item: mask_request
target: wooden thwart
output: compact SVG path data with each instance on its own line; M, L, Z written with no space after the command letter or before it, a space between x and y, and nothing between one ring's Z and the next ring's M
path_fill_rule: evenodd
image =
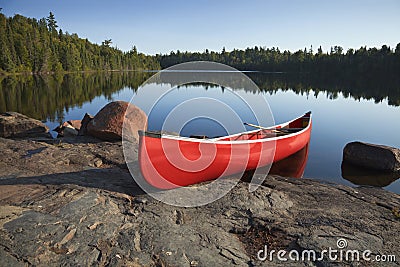
M244 122L244 124L252 127L261 129L268 130L278 133L283 134L288 134L303 130L305 128L286 128L274 129L268 128L253 124Z

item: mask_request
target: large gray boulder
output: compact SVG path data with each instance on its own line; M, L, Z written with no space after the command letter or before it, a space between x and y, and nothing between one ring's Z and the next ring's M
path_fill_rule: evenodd
M7 138L22 138L29 137L27 138L38 137L46 137L51 138L51 135L48 133L49 129L47 126L40 121L26 116L22 114L15 112L7 112L0 115L0 137Z
M392 147L381 145L372 144L360 142L351 142L346 145L343 152L343 161L356 165L372 169L395 172L400 171L400 149Z
M87 125L87 133L90 135L103 140L111 141L122 140L122 128L126 127L131 134L133 141L138 141L138 130L144 130L147 126L147 115L139 108L127 102L121 101L116 101L110 103L103 107Z

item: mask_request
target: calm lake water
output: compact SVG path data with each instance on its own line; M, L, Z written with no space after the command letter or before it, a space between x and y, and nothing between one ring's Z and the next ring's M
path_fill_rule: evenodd
M250 122L252 118L235 98L235 93L239 91L244 94L250 94L254 97L264 95L268 101L276 123L288 121L309 111L313 111L313 129L309 147L308 156L304 177L319 179L331 182L355 186L364 183L383 186L387 190L400 193L400 182L395 175L382 175L342 166L342 152L346 143L357 140L391 146L400 147L400 86L391 84L373 83L366 84L361 81L354 81L348 84L304 77L295 77L284 74L258 73L249 73L248 75L261 88L262 92L247 91L240 88L229 90L216 86L198 84L185 86L174 89L157 108L157 116L149 116L149 129L159 129L167 113L182 100L197 96L211 96L229 102L243 115L241 119ZM130 101L138 87L154 73L145 73L131 72L129 73L108 73L74 74L56 77L50 76L43 77L25 76L0 78L0 112L17 111L44 121L52 130L62 121L73 119L81 119L86 112L94 115L107 103L113 100ZM204 120L193 120L181 131L181 135L202 134L212 136L225 134L224 129L215 123ZM203 132L198 132L199 127Z

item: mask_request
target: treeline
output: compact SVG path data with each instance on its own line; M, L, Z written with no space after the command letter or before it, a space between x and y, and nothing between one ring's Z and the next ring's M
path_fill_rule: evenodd
M220 52L206 50L202 53L196 52L182 52L178 50L169 54L151 56L139 53L135 46L129 52L124 52L112 46L112 39L106 40L100 45L91 43L86 39L79 38L77 34L70 34L59 29L54 15L50 12L49 17L40 19L29 18L19 15L7 17L0 13L0 72L29 72L38 73L72 71L107 70L153 70L168 67L180 63L191 61L211 61L223 63L241 70L248 70L272 72L307 73L335 76L339 78L351 78L355 75L369 78L378 76L392 79L399 79L400 67L400 42L394 49L384 45L380 48L372 48L362 47L358 49L350 49L346 51L340 46L333 46L329 52L324 52L320 46L315 52L312 47L294 52L286 50L282 52L277 48L254 47L243 50L235 49L229 52L224 49Z
M38 20L34 18L29 18L19 15L7 17L0 12L0 72L25 72L42 73L51 72L74 71L103 70L128 70L159 69L160 67L158 62L154 57L138 53L135 46L128 52L124 52L111 46L111 40L106 40L100 45L91 43L86 39L79 38L77 34L70 34L59 29L54 15L50 12L50 16Z
M382 76L394 76L398 77L400 72L400 42L394 50L384 44L380 49L363 47L355 50L349 48L345 53L342 47L338 46L333 46L329 52L324 52L320 46L315 53L313 48L301 50L293 53L286 50L282 52L277 48L269 48L257 47L240 50L235 49L229 52L224 49L220 52L211 51L206 50L202 53L182 52L178 51L165 55L157 55L157 59L163 69L176 64L191 61L213 61L229 65L240 70L248 70L274 72L307 73L337 75L343 77L355 75L368 75L373 74Z

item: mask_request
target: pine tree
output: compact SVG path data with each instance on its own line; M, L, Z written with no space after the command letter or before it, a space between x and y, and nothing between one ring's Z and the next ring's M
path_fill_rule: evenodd
M55 34L57 34L57 30L58 26L57 25L57 20L56 22L55 17L53 13L51 12L50 12L48 17L46 19L48 26L49 31L54 35Z

